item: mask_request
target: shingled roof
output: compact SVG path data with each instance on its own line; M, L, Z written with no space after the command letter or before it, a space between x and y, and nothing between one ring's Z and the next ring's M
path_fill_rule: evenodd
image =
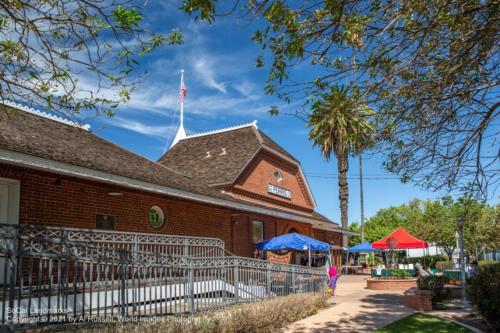
M253 207L267 210L267 214L274 215L269 211L274 211L299 220L307 219L311 223L315 221L329 221L325 218L315 213L309 216L269 207L264 208L260 205L240 200L222 192L218 189L210 187L198 180L164 165L147 159L100 137L88 131L86 126L79 126L74 123L54 117L48 117L43 113L23 112L0 103L0 150L15 152L62 163L69 166L80 167L90 170L94 170L129 179L141 181L148 184L162 186L201 196L205 198L215 198L214 204L233 206L245 210L253 210ZM239 166L253 154L262 143L254 132L256 127L247 127L240 130L232 137L237 144L227 146L228 162L233 167L219 173L218 180L226 179L222 177L236 174ZM233 150L234 145L240 148L238 155ZM201 149L202 156L206 155L206 151ZM7 161L6 158L0 157L0 161ZM177 148L180 155L182 145ZM262 140L266 140L262 135ZM234 158L234 163L230 162ZM207 202L213 201L201 200Z
M6 109L5 105L0 105L0 148L6 149L73 165L88 168L173 188L180 189L200 194L227 198L223 194L189 178L165 166L149 160L110 142L82 128L58 121L26 112L13 109Z
M266 146L298 163L294 157L256 127L254 122L252 123L216 131L193 135L181 140L163 155L158 161L160 163L194 178L199 179L209 185L232 183L252 158L262 147Z

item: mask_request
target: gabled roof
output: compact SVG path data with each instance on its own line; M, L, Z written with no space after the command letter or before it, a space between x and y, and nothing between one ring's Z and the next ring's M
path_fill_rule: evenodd
M158 161L160 164L165 165L182 173L210 185L230 182L240 173L242 168L246 165L262 144L257 135L257 129L251 123L246 126L217 132L217 131L197 135L189 136L185 139L181 140L164 154Z
M192 178L161 164L149 160L108 141L90 132L87 127L37 111L30 110L0 101L0 163L7 163L95 180L146 191L171 195L186 199L289 219L310 223L317 221L319 217L315 215L301 214L251 203L233 197ZM252 136L248 136L250 144L258 144L251 140Z
M158 162L180 172L199 179L209 185L229 184L234 182L239 175L261 148L266 147L280 154L299 165L298 161L289 153L256 127L256 121L252 123L189 136L181 140L163 155Z
M0 103L0 148L6 149L18 152L61 162L71 165L88 168L160 185L216 197L227 197L217 191L195 181L163 165L149 160L110 142L86 130L68 123L58 121L44 116L12 109L7 109Z

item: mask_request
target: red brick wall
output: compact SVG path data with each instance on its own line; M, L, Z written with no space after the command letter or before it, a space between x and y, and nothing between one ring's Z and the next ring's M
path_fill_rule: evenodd
M264 223L264 238L266 239L286 232L293 227L300 232L308 235L312 232L309 224L273 218L273 217L232 210L228 208L193 202L163 195L115 187L101 183L13 166L0 164L0 177L21 180L20 224L41 224L68 227L95 228L95 214L110 214L116 217L115 230L197 236L214 237L224 240L227 250L243 256L253 256L254 246L251 241L250 221L256 220ZM160 206L166 215L166 221L162 227L156 229L148 225L148 209L153 206ZM118 197L107 195L110 191L119 191L124 194Z
M115 230L130 231L216 237L228 240L231 232L229 221L232 212L226 209L197 203L170 197L125 189L117 189L124 194L118 197L107 195L111 191L117 190L113 186L69 177L62 177L57 175L20 168L13 168L0 165L0 177L17 179L21 181L20 223L53 225L71 227L95 228L95 213L116 215ZM160 206L166 215L166 221L163 226L157 229L148 225L148 209L153 206Z
M411 288L415 288L416 284L417 278L398 279L394 278L389 279L377 278L367 278L367 289L376 290L399 291L405 291Z
M419 290L415 288L411 288L413 289L407 290L404 294L404 302L405 306L412 308L419 311L432 311L432 292L425 290Z
M237 181L234 186L233 192L242 195L246 195L253 199L258 199L262 201L283 205L287 207L293 207L301 211L311 211L313 206L302 177L299 173L298 168L277 159L272 155L265 153L260 153L252 162L247 169ZM267 189L268 183L290 190L292 195L291 199L284 198L279 196L268 193ZM278 169L285 178L279 183L274 176L274 172Z

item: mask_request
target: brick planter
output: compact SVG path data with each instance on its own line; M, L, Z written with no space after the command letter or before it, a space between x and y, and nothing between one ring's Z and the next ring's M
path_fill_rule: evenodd
M419 290L416 288L412 288L404 292L404 302L405 306L412 308L419 311L432 311L432 292L425 290Z
M397 279L399 278L367 278L367 289L376 290L399 291L405 291L411 288L416 288L417 278Z

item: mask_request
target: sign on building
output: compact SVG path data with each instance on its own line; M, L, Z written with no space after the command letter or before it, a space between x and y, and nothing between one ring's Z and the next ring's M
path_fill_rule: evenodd
M290 199L291 199L291 191L286 189L272 184L268 184L268 192L272 194L273 194Z

